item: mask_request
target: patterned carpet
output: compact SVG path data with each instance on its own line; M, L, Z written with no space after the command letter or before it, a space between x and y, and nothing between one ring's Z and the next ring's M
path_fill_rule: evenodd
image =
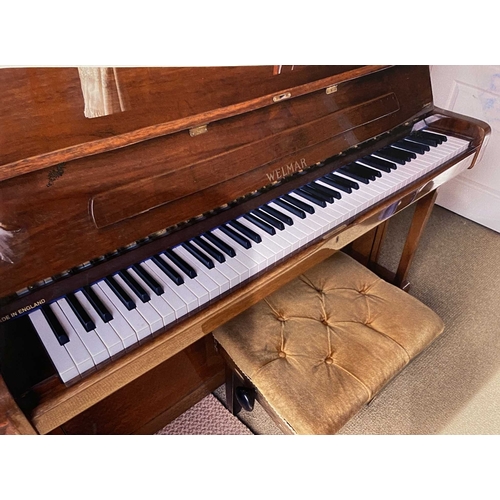
M210 394L157 433L159 435L252 435L253 433L223 406L216 397Z

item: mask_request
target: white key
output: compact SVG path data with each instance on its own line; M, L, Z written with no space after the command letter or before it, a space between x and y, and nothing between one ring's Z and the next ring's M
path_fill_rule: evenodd
M275 245L271 243L268 243L266 239L262 239L262 235L253 229L255 228L250 228L261 237L261 242L257 243L252 241L252 248L259 252L265 257L266 261L266 268L275 263L277 259L277 253L279 253L279 249L275 247ZM245 226L248 227L248 225Z
M101 288L96 284L90 286L94 291L94 292L112 314L113 319L106 324L110 325L120 338L124 347L127 348L137 343L138 339L134 331L130 325L115 307L111 301Z
M71 324L58 304L59 303L53 303L49 305L57 319L68 335L69 340L70 341L63 345L73 360L80 375L95 367L92 357Z
M204 273L197 264L198 261L195 262L196 259L189 254L185 249L180 246L174 248L175 252L188 264L196 271L197 275L195 278L191 279L191 282L195 282L202 286L208 292L209 296L209 301L217 297L219 289L216 283Z
M230 265L227 259L231 257L224 256L225 260L224 262L220 262L214 258L212 258L215 267L221 274L225 276L228 281L230 289L239 284L242 280L242 276ZM196 241L193 241L192 244L201 251L204 251L202 247L198 245ZM242 269L243 273L245 271Z
M271 248L272 251L274 251L277 261L287 256L292 250L292 246L290 243L289 239L284 238L282 232L277 230L274 235L269 234L264 230L256 226L256 232L261 236L263 244Z
M113 314L114 319L116 315L121 314L133 329L139 341L152 334L149 325L136 309L128 310L112 290L106 282L102 281L97 283L97 284L105 294L114 307Z
M150 293L150 300L148 304L155 309L160 316L164 327L175 321L176 317L174 309L165 301L163 297L165 294L165 286L161 282L157 280L160 286L162 286L164 290L162 294L158 295L154 292ZM134 269L130 269L129 272L142 287L146 290L148 290L148 285L137 273ZM152 274L146 264L143 262L138 264L156 280L156 276ZM154 332L157 328L155 326Z
M79 372L72 359L64 347L59 344L49 324L45 318L41 310L36 310L29 314L29 315L34 327L38 334L57 371L63 382L67 382L75 377L79 376Z
M144 263L158 280L165 286L165 293L161 296L174 310L177 319L190 312L198 307L198 300L194 294L184 285L186 284L177 285L160 269L154 261L150 260L146 260ZM159 258L166 261L161 255Z
M106 360L110 357L105 345L94 330L87 332L65 298L64 298L57 301L57 303L65 315L79 337L92 357L93 360L96 365Z
M119 337L110 325L102 320L86 297L81 291L76 291L75 295L80 303L96 326L95 331L107 349L110 356L114 356L126 348Z
M153 292L149 293L150 300L146 302L142 302L140 298L135 295L133 291L118 273L114 278L116 281L133 300L136 306L136 310L148 324L150 333L153 333L161 329L164 325L162 317L150 302L158 298ZM150 292L146 284L133 269L128 269L128 271L133 278L148 292ZM122 308L128 312L129 312L126 307ZM172 310L172 321L174 315ZM144 335L148 336L149 334Z
M235 250L236 254L235 258L248 269L249 277L255 275L259 270L264 268L266 260L258 253L253 256L248 254L243 247L238 244L218 228L214 229L211 232L225 243L230 246Z
M208 291L201 284L196 281L196 278L190 278L172 261L166 257L165 259L174 270L183 277L184 281L184 285L180 285L187 288L196 298L198 306L201 306L206 303L210 300L210 296Z
M299 236L302 235L302 241L301 246L303 246L314 239L316 237L317 229L317 224L310 224L305 222L309 214L306 213L306 219L302 219L286 209L275 203L271 201L268 205L273 208L282 212L286 213L286 215L292 219L293 223L291 227L295 230L294 233Z

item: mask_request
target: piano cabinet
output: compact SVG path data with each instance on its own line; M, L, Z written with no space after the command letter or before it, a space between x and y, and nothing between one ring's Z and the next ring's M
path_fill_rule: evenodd
M476 163L490 132L488 124L434 107L427 66L314 66L280 72L274 67L236 68L144 68L102 69L96 73L107 82L108 100L94 102L83 82L93 74L76 68L0 69L0 121L10 133L1 138L0 169L0 239L0 269L0 434L127 434L156 432L224 382L224 367L211 339L211 331L337 251L344 250L388 280L408 290L408 272L440 185ZM293 208L294 226L303 230L293 237L287 224L290 245L275 255L261 253L258 265L238 247L247 277L211 296L209 301L177 313L175 319L112 355L94 368L64 382L29 316L89 287L100 287L108 276L119 276L168 249L175 249L245 217L284 201L287 196L308 196L313 189L314 214ZM379 170L373 181L364 179L334 200L325 201L326 179L354 183L346 170L350 165L366 168L364 163L423 129L446 136L456 145L433 149L428 159ZM377 260L390 218L410 206L416 207L397 270L381 269ZM261 225L255 231L267 238Z

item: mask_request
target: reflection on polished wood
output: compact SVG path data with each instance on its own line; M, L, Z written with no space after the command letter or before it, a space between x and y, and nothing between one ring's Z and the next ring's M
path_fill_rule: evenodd
M490 127L482 122L434 108L428 67L346 66L262 67L216 68L98 68L90 72L76 68L17 68L0 70L0 120L7 133L0 138L0 229L7 235L0 241L10 258L0 258L0 365L4 383L0 388L0 425L6 432L125 433L153 433L223 382L223 366L211 343L210 331L338 250L348 248L366 264L405 287L408 270L433 205L437 188L465 168L473 167ZM470 145L466 151L343 224L172 326L156 332L154 337L68 386L60 382L37 339L12 316L24 308L51 301L219 225L350 162L402 139L422 120L435 130L469 140ZM377 261L389 217L415 203L415 215L397 272L388 273L378 267Z

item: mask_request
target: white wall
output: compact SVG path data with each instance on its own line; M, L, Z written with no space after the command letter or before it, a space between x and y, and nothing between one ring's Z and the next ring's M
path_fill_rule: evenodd
M491 126L492 132L481 159L474 168L463 173L440 188L436 203L448 209L494 230L500 233L500 66L431 66L431 78L435 105L486 121Z

